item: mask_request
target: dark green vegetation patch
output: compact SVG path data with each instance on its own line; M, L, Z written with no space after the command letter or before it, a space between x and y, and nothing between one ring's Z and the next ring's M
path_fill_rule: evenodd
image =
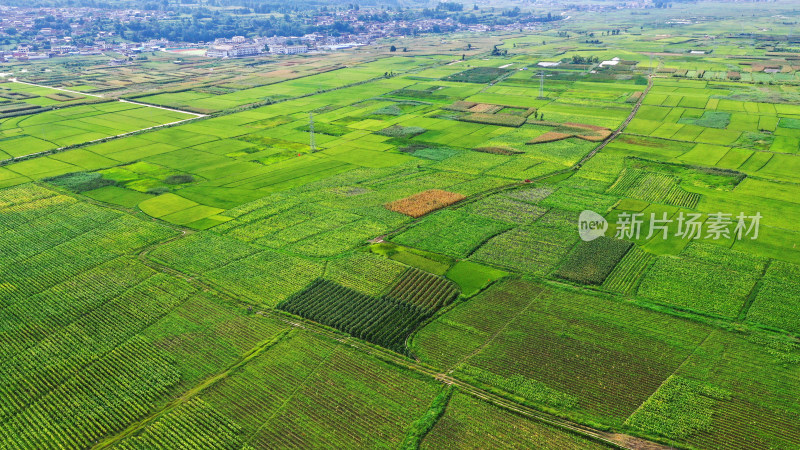
M587 242L581 241L555 274L558 277L579 283L597 285L602 284L617 264L633 245L631 242L603 237Z
M405 341L414 330L437 309L455 296L457 292L445 282L434 281L430 277L440 279L434 276L415 271L413 276L403 278L392 290L389 295L381 297L370 296L323 279L317 279L303 290L277 306L277 308L315 321L351 334L365 340L402 353L406 352Z
M683 124L691 124L706 127L724 129L729 125L731 118L731 113L722 111L705 111L700 118L683 118L679 119L678 123Z
M443 278L428 273L422 270L416 269L410 269L391 290L387 295L388 298L395 299L411 305L423 308L430 312L434 312L450 302L458 295L458 292L452 284Z
M443 80L450 81L476 83L488 83L512 71L512 69L507 69L487 67L477 67L445 77Z
M115 185L116 181L105 179L100 173L74 172L43 180L52 184L78 193L101 188L107 186Z

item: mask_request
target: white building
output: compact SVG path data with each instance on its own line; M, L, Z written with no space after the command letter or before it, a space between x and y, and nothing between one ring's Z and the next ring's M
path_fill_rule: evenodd
M307 53L309 50L307 46L276 46L270 48L271 53L280 54L292 55L296 54Z
M261 53L261 48L254 45L216 45L209 48L206 53L206 57L227 58L253 56L257 55Z
M56 46L51 46L51 51L57 53L61 53L63 54L75 51L78 49L74 46L70 45L58 45Z
M616 66L620 63L620 59L619 57L615 57L610 60L600 62L600 67L612 66Z

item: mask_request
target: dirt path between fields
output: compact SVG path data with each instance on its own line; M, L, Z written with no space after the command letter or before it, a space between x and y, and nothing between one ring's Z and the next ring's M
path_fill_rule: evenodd
M146 103L138 102L120 98L118 100L119 102L133 104L153 108L179 113L192 115L196 117L206 117L207 115L192 112L188 111L171 108L164 107Z
M85 96L89 96L99 98L103 98L103 96L101 95L82 92L59 88L42 85L21 81L16 78L9 78L9 81L17 83L31 86L44 88L56 90L71 93L78 95Z
M578 170L589 160L618 136L620 135L633 119L641 106L644 99L651 89L653 85L653 77L648 75L648 84L647 86L638 99L631 112L624 122L610 135L599 145L583 158L575 165L573 166L573 170Z
M287 328L268 340L261 343L252 349L238 361L221 372L211 376L202 381L173 400L157 411L149 415L142 420L129 425L126 429L119 433L102 440L91 448L98 449L106 448L113 445L123 439L143 429L159 418L164 416L193 398L200 393L213 386L233 373L253 359L282 341L289 338L291 333L296 330L293 328Z
M542 289L529 301L525 307L520 310L510 319L495 333L473 351L455 363L447 372L447 374L451 374L458 366L466 362L486 348L491 343L513 322L521 315L528 310L533 303L540 298L545 289Z

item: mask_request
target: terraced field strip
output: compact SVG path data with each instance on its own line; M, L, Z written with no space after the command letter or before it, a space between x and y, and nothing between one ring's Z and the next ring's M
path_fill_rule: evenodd
M189 118L157 125L97 139L77 144L15 157L0 161L0 166L16 162L27 160L60 152L70 149L124 137L144 131L152 130L160 128L172 126L188 121L208 116L196 113L187 111L168 108L132 101L122 99L118 99L119 102L138 105L143 107L154 108L194 116ZM92 96L98 98L104 98L100 95L90 94L42 85L19 81L15 79L10 79L10 81L18 83L42 88L51 89L82 95Z
M123 99L119 99L120 102L134 104L152 108L155 108L175 112L192 115L196 117L206 117L206 115L178 109L170 108L144 103Z
M92 94L59 88L42 85L21 81L16 78L9 78L9 81L17 83L22 84L56 90L75 94L83 96L89 96L99 98L103 98L103 95Z

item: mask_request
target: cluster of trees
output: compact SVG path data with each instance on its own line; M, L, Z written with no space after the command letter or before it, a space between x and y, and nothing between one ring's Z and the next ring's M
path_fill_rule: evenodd
M496 44L491 52L492 57L493 56L505 56L508 54L508 50L500 50Z
M436 7L436 11L441 11L458 12L463 11L463 4L454 2L440 2Z
M596 56L592 56L586 57L578 55L573 55L570 63L579 65L597 63L601 60Z

